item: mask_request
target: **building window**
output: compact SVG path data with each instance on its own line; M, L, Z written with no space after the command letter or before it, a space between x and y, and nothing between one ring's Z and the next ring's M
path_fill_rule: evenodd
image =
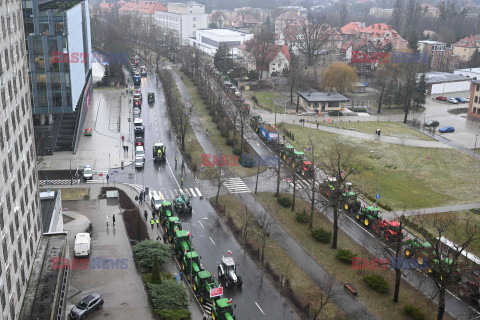
M475 107L473 107L473 113L475 114L477 112L477 108Z
M3 230L4 222L4 216L3 207L4 206L0 205L0 230ZM1 271L0 273L1 275Z
M15 306L13 298L10 301L10 312L12 319L15 319Z
M10 268L9 270L8 268L6 277L7 283L7 288L10 293L11 289L11 283Z
M11 223L9 227L10 231L10 236L11 242L13 245L14 239L14 230L13 223Z
M16 287L17 291L17 298L19 301L22 295L21 292L20 281L21 280L17 279Z
M474 101L476 104L478 101L478 96L475 96Z
M17 258L17 254L15 251L13 254L13 261L15 274L17 272L18 264Z

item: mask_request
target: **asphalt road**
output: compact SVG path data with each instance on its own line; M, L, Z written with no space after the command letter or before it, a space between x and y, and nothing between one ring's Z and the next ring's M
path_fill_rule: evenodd
M201 257L201 262L206 269L216 275L218 263L223 255L227 255L229 249L232 253L238 266L238 273L242 276L244 284L242 289L224 289L224 296L231 298L236 306L234 312L238 319L270 319L274 320L289 319L299 319L290 307L258 269L250 258L245 254L234 239L232 234L223 227L213 209L207 201L200 199L198 191L202 191L196 183L191 173L186 169L183 190L188 189L189 193L197 196L192 197L193 215L182 217L185 230L191 230L193 246ZM162 89L157 87L155 77L152 72L147 78L142 78L142 89L143 101L141 114L145 127L145 148L146 158L144 170L135 170L131 165L115 174L115 183L123 182L147 186L151 189L158 191L168 200L172 200L172 194L177 193L180 186L182 156L174 144L173 138L170 134L170 126L167 116ZM166 146L167 162L160 164L154 164L152 150L155 142L163 142ZM155 92L156 100L154 106L149 106L147 102L147 94L150 90ZM175 154L179 160L175 168Z

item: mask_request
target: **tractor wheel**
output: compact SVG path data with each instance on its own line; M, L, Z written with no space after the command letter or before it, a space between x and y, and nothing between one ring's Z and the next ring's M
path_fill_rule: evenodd
M427 271L430 275L431 274L433 273L433 270L430 268L428 268Z
M203 305L205 301L205 300L203 295L201 295L200 297L200 301Z
M165 233L167 233L167 226L165 224L164 229Z
M345 203L344 206L345 210L348 211L349 211L349 207L348 203Z
M368 228L370 224L370 222L368 218L365 218L364 221L365 228L366 226Z
M212 320L216 320L216 317L214 312L212 309L211 314L211 316Z
M171 236L168 236L169 241L170 241L172 244L173 240Z
M185 270L185 264L186 263L182 262L182 270L186 271Z
M360 220L360 216L357 212L356 218L359 222Z
M229 278L227 278L225 282L225 286L226 288L230 288L231 287L231 283Z
M404 253L407 258L413 255L413 250L412 252L410 248L406 248L408 249L405 249Z
M418 265L423 265L425 261L423 257L418 257L417 262L420 264Z
M191 279L190 274L187 275L187 279L190 283Z
M197 287L196 283L193 283L193 288L196 293L197 291Z
M239 276L238 275L238 280L237 285L238 287L242 287L243 283L243 281L241 277Z

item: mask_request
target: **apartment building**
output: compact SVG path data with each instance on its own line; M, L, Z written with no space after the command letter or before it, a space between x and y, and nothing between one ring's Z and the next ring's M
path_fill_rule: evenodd
M473 119L480 120L480 80L475 80L471 83L469 107L467 115L468 117Z
M205 6L203 5L192 2L185 3L171 3L167 4L168 11L155 11L155 17L157 24L161 27L167 28L175 31L179 36L183 45L188 45L189 38L195 37L197 30L207 28L208 26L208 14L205 13Z
M18 0L0 2L0 158L0 241L1 245L0 256L0 319L17 319L20 312L28 283L42 230L41 213L37 187L36 160L30 91L22 9L22 2Z

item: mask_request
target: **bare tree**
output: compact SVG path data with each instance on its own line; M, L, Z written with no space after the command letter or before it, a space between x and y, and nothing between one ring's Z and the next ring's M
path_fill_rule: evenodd
M354 160L355 151L353 147L337 141L330 149L324 149L322 157L319 166L332 180L329 182L330 186L326 186L330 190L325 196L327 203L327 205L333 209L333 226L332 249L337 249L338 231L338 220L340 213L340 208L342 204L342 194L346 187L347 179L353 174L358 173L358 165Z
M253 55L255 62L257 66L257 70L260 69L260 79L263 79L263 72L266 67L268 73L268 59L270 54L274 48L274 35L272 31L266 27L262 27L255 36L255 38L247 42L246 43L246 51Z
M260 244L261 256L261 262L264 263L265 254L265 250L270 244L269 238L274 236L272 233L273 226L275 221L270 215L267 211L261 211L263 212L256 213L255 217L260 228L260 229L256 236Z
M437 287L439 303L438 302L437 320L442 320L445 312L445 308L446 292L456 286L462 277L460 271L467 271L468 265L463 256L469 246L477 243L480 239L480 225L475 221L466 217L461 217L457 212L447 216L431 215L425 215L419 214L413 217L413 221L419 226L418 230L423 238L430 244L431 248L428 253L428 258L429 264L428 269ZM447 233L459 243L457 244L449 244L445 237ZM461 228L452 228L453 224L461 225Z
M334 279L334 275L330 276L332 277L325 276L322 280L322 289L320 293L319 300L319 306L315 309L313 309L314 315L312 319L312 320L316 320L319 315L323 309L330 301L330 300L334 295L333 289Z
M323 17L312 15L314 14L309 13L306 23L305 22L301 28L300 35L301 42L299 40L298 47L305 57L306 62L308 66L314 65L317 60L319 55L319 51L323 46L324 44L328 42L331 34L333 30L330 26L325 23L325 19Z

